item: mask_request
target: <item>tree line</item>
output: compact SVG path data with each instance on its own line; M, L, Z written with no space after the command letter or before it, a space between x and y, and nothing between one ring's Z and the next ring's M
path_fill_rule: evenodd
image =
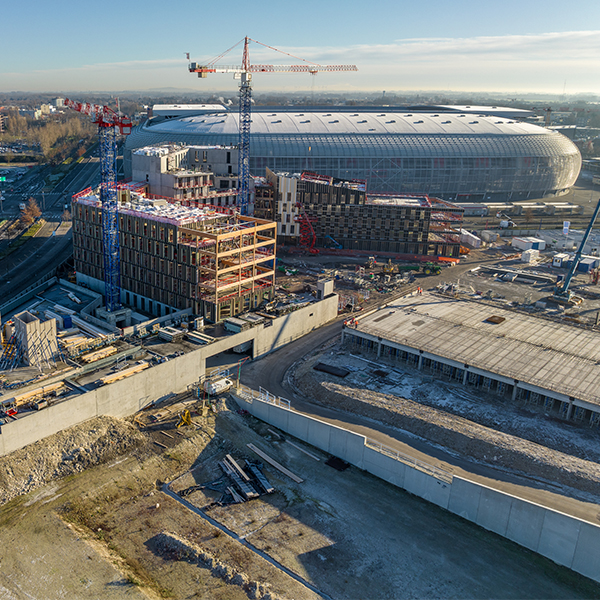
M0 141L9 142L19 141L30 146L38 144L44 162L59 162L75 152L76 148L89 146L96 132L96 126L87 118L83 118L78 115L61 115L56 117L52 116L43 121L37 121L21 115L15 110L9 111L5 120L5 133L0 135Z

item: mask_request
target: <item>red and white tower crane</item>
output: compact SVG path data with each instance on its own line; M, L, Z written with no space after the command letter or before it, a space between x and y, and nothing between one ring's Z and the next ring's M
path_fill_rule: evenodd
M116 164L117 150L116 136L117 130L123 135L127 135L131 133L132 124L129 118L117 113L108 107L65 99L64 105L91 117L94 123L98 125L101 172L100 198L102 209L103 260L105 287L105 303L108 311L114 311L120 307L120 272L118 226L117 183L117 168Z
M358 71L356 65L333 65L325 66L301 59L304 64L296 65L251 65L249 57L249 41L253 42L280 53L295 58L299 58L292 55L247 37L245 38L209 62L205 65L201 65L195 62L189 62L189 72L198 73L198 77L206 78L209 73L232 73L235 79L240 79L239 136L238 186L239 190L238 199L241 214L247 214L249 201L249 187L250 173L249 169L250 147L250 138L252 77L253 73L307 73L314 75L322 71L332 72L351 71ZM243 41L242 66L223 66L215 64ZM189 61L189 52L187 56Z

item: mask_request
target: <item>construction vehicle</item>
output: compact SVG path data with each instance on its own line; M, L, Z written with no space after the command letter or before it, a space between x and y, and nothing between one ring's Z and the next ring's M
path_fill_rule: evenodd
M436 275L440 274L442 269L440 265L431 262L427 262L419 265L414 264L404 265L398 265L397 267L399 272L413 272L417 273L421 272L425 275Z
M192 427L194 425L193 424L190 411L187 409L179 415L179 420L176 426L178 428L182 426L188 426Z
M393 264L391 259L389 259L387 264L384 264L382 268L384 274L392 274L396 272L396 266Z
M189 62L189 72L197 73L199 78L206 78L209 73L232 73L234 78L240 80L239 137L238 172L238 205L242 215L247 214L249 202L250 176L249 164L252 91L252 73L279 73L284 72L295 73L302 72L314 75L321 71L337 72L342 71L358 71L357 67L353 65L342 65L324 66L301 59L304 64L288 66L278 65L250 65L249 46L250 41L285 55L299 58L245 36L245 38L209 62L205 65L200 65L195 62ZM243 42L242 66L221 66L214 64ZM189 52L187 56L189 61Z
M232 380L228 378L223 378L212 381L208 380L204 382L204 391L211 396L219 395L228 391L234 384Z
M335 248L340 250L343 249L343 245L338 242L333 238L329 235L326 235L325 238L326 239L332 242L332 243L334 247Z
M574 257L568 272L564 280L556 285L553 295L549 299L560 304L577 304L583 301L579 298L575 299L575 297L569 289L572 279L576 271L581 259L585 245L590 235L600 209L600 199L599 199L589 224L585 232L579 247Z
M426 275L438 275L440 274L442 269L441 266L431 262L427 262L422 265L422 272Z

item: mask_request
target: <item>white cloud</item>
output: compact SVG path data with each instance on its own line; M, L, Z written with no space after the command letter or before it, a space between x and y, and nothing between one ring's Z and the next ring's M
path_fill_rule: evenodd
M562 92L566 79L567 93L588 92L600 93L600 31L581 31L527 35L481 36L466 38L421 38L403 39L384 44L361 44L342 47L323 47L283 48L286 52L322 64L357 64L359 73L321 73L313 83L310 76L288 75L260 75L255 78L256 92L275 90L308 90L313 84L318 91L386 89L390 91L437 89L475 91L533 91ZM200 82L187 72L187 62L182 52L181 58L90 64L82 64L74 68L0 74L1 90L97 90L144 89L168 86L197 89L199 94L206 94L216 90L235 90L237 86L228 75L214 75ZM297 64L301 62L254 44L250 48L251 63ZM241 57L241 53L226 60L227 64L236 63ZM203 57L191 57L199 61Z

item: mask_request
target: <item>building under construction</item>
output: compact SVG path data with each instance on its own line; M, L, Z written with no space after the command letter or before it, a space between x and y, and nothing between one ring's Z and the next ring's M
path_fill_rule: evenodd
M212 207L191 207L169 202L165 199L149 199L132 192L126 194L130 201L119 203L118 212L121 294L121 302L150 314L161 316L187 308L213 322L256 308L264 301L273 299L276 255L276 223L236 214L226 208ZM98 194L87 192L73 197L72 209L74 256L77 281L100 293L104 291L102 248L102 208Z
M146 185L148 193L153 196L172 198L185 205L192 206L207 204L218 206L233 206L237 201L237 174L233 171L238 159L238 149L233 147L209 146L183 146L176 144L164 144L140 148L132 153L132 183L140 185Z
M277 220L279 241L291 245L330 247L352 251L384 252L397 254L458 257L460 253L460 231L464 210L456 205L423 195L367 195L365 182L338 180L332 177L306 172L299 174L276 174L268 169L266 177L255 179L255 214L261 218Z

